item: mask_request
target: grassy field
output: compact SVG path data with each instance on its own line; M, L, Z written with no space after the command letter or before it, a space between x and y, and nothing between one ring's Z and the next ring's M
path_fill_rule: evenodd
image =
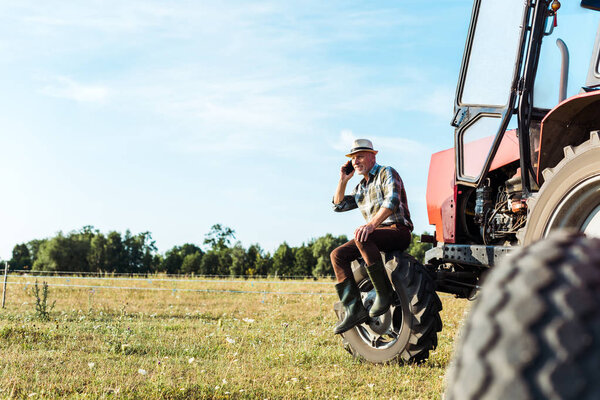
M420 366L373 365L357 361L341 347L341 339L331 333L336 320L332 308L336 298L332 284L317 284L313 281L302 281L162 280L159 276L146 280L108 280L69 278L42 278L50 284L151 288L155 290L49 287L49 303L56 302L48 322L36 317L32 285L16 284L35 281L26 277L10 277L5 308L0 311L0 398L165 398L169 399L206 398L299 399L325 398L440 399L443 391L445 371L449 364L454 340L469 305L468 301L442 296L444 329L439 336L439 345L427 362ZM241 292L191 291L192 289L232 290Z

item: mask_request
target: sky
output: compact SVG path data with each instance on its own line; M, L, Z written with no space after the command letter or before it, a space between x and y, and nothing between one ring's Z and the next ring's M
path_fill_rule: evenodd
M0 259L9 259L16 244L66 233L90 224L101 231L151 232L160 253L183 243L201 244L212 225L219 223L232 228L244 247L256 242L269 252L285 241L294 247L328 233L350 236L363 219L359 212L333 213L331 201L346 154L355 138L370 138L379 152L377 162L397 168L405 184L416 233L433 230L427 219L425 196L430 155L453 146L453 101L472 4L465 0L411 1L152 1L24 1L4 1L0 6L0 152L1 197L0 202ZM599 14L585 11L586 39L582 40L580 9L564 4L556 32L579 52L590 54ZM570 78L569 94L576 94L587 71L589 56ZM550 68L544 90L554 97L558 89L557 68ZM553 67L559 67L558 50L549 50L544 56ZM560 32L562 25L572 20L574 28Z

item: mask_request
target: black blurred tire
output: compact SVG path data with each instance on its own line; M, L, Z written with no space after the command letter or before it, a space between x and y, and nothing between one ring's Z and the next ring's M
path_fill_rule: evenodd
M434 289L434 283L422 265L409 255L398 252L382 254L385 266L399 300L398 304L392 306L388 312L366 324L360 325L342 334L343 347L357 358L374 363L418 363L428 358L429 352L437 347L437 334L443 327L439 314L442 308L441 302ZM368 310L372 306L375 294L364 268L364 262L361 260L353 263L354 276L360 288L365 306ZM335 303L334 309L340 321L343 317L343 308L340 303Z
M464 326L447 379L446 400L519 399L600 399L600 239L588 239L580 233L559 233L512 253L487 276L478 300L474 305Z

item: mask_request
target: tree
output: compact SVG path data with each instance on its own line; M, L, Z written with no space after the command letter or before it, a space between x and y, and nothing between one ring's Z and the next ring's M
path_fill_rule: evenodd
M220 224L216 224L211 227L209 233L205 237L204 244L209 246L212 250L221 250L228 247L233 239L235 239L235 231L228 227L225 227Z
M254 265L255 274L263 276L271 274L274 274L273 264L273 260L269 253L267 253L264 255L260 252L256 253L256 257Z
M112 231L107 235L106 252L106 270L110 272L125 272L128 265L127 256L120 232Z
M27 246L29 250L31 258L31 266L36 261L38 254L40 248L43 243L47 241L47 239L35 239L28 242L27 241Z
M203 255L199 252L194 252L196 253L188 254L185 256L181 265L180 272L184 274L196 274L200 271Z
M199 246L189 243L174 247L162 255L157 253L156 245L149 231L133 235L128 229L123 238L119 232L111 231L106 236L92 226L85 226L78 231L72 231L66 236L61 232L51 239L35 240L14 246L11 262L12 268L19 269L30 267L36 270L67 271L96 271L142 273L161 271L171 274L177 273L211 275L257 275L304 276L308 275L319 276L334 275L330 259L331 251L347 241L347 236L336 237L330 234L314 239L296 248L292 248L284 241L272 255L264 252L258 244L253 244L246 251L239 241L233 247L229 247L235 237L233 229L215 223L207 235L203 243L211 248L205 254ZM427 243L420 243L418 235L413 234L411 244L406 251L422 262L426 251L432 246Z
M260 274L257 268L257 263L262 255L262 250L258 244L254 244L249 246L246 253L247 257L247 268L245 274L248 275L255 275Z
M166 252L164 257L160 266L160 270L168 274L177 274L180 272L183 262L184 258L181 253L181 247L175 246Z
M64 247L60 246L58 236L43 243L39 248L36 260L33 266L33 270L44 271L54 271L65 270L66 267L63 264L63 260L67 257L63 253ZM62 239L62 233L59 233L59 234Z
M426 243L420 242L420 236L413 233L411 239L411 243L406 251L407 253L411 255L420 262L423 263L425 254L426 251L432 248L432 243ZM425 235L428 235L428 232L424 232Z
M163 257L161 254L155 253L152 257L152 262L151 260L152 268L151 272L161 272L161 268L160 270L163 261Z
M12 258L9 262L10 268L14 270L30 269L32 265L32 260L30 251L27 245L23 243L15 245L12 252Z
M186 273L198 273L202 257L204 253L202 251L199 247L193 244L187 243L181 246L175 246L164 254L165 255L160 266L160 270L169 274ZM195 257L189 259L184 271L184 264L186 257L196 255Z
M217 273L219 261L219 256L217 252L213 250L210 250L204 254L201 260L199 269L198 274L203 275L213 275Z
M87 257L90 249L90 243L88 239L77 233L72 233L65 237L60 231L55 237L44 242L41 246L38 252L38 256L33 266L34 270L49 271L90 271L89 264Z
M230 275L231 271L230 272L230 267L232 263L232 248L224 247L217 251L218 257L218 264L216 274L222 276L226 276Z
M313 270L316 265L315 259L312 253L312 249L304 244L302 246L294 249L294 259L293 274L300 276L307 276L311 275Z
M156 250L155 242L152 238L150 232L143 232L133 236L130 231L127 229L123 243L127 261L127 267L125 272L140 273L150 272L152 269L153 254Z
M184 258L189 255L194 255L192 254L198 253L202 256L204 253L201 248L197 246L195 244L187 243L186 243L181 246L181 253Z
M106 237L102 234L98 232L91 240L89 253L87 257L91 272L92 271L104 271L108 270L109 266L107 263L107 247L108 241Z
M284 241L278 248L273 255L273 269L275 273L281 276L291 276L292 274L294 262L294 254L292 248Z
M229 270L231 276L238 276L245 275L246 271L249 267L248 256L245 250L242 246L240 242L237 242L235 246L231 250L231 262Z
M335 237L329 233L324 236L319 238L313 242L311 248L312 248L313 256L316 260L316 264L312 272L314 276L318 277L321 276L329 276L334 274L333 267L330 260L330 253L336 248L348 241L347 237L344 235L337 237Z

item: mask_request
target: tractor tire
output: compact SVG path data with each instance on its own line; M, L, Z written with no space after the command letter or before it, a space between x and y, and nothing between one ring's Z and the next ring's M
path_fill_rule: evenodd
M443 306L434 288L434 282L423 266L412 257L401 252L382 253L384 264L399 301L392 305L387 313L381 316L341 334L344 348L356 358L373 363L419 363L428 358L429 352L437 347L437 333L443 328L439 314ZM360 260L353 263L354 276L357 281L366 308L370 309L375 298L375 292L365 270L364 261ZM335 303L334 309L341 322L344 311L341 303Z
M600 314L600 240L587 238L581 233L558 232L543 240L508 255L502 263L491 270L463 328L447 378L446 400L525 399L600 399Z
M564 148L565 157L553 168L543 170L544 183L538 193L528 200L529 213L522 244L527 245L547 236L552 230L566 228L585 232L589 236L600 237L600 143L599 130L590 133L590 139L576 147L568 146Z

